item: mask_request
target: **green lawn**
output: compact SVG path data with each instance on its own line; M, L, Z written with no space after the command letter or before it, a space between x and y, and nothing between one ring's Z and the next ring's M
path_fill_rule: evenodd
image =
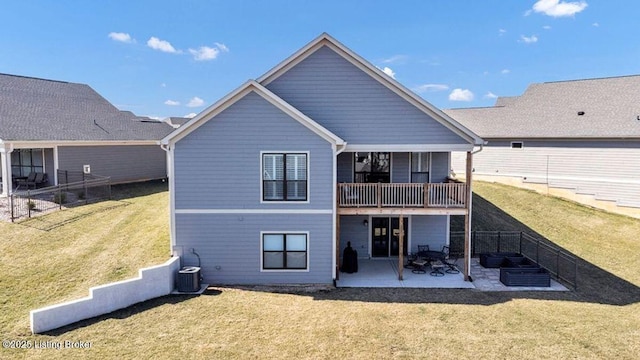
M565 359L640 358L640 273L640 221L579 206L573 203L501 185L476 183L474 227L480 229L524 230L537 233L579 257L581 274L578 291L561 293L529 292L485 293L473 290L419 289L338 289L327 291L307 291L303 289L211 288L202 296L169 296L153 300L44 335L29 335L28 310L86 295L88 287L133 276L139 267L163 262L168 257L167 193L161 184L149 188L128 189L128 196L120 200L74 209L75 215L57 213L19 224L0 224L3 240L0 244L0 300L2 304L0 327L4 339L17 339L33 341L92 341L90 350L0 350L0 358L21 357L50 359L76 357L103 358L346 358L380 359L391 358Z

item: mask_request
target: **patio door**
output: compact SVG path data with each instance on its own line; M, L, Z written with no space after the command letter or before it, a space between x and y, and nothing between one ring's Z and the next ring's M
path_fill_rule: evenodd
M400 233L399 218L381 217L372 217L372 242L371 247L372 257L382 257L399 256L399 239ZM404 255L407 255L408 243L408 220L405 216L404 221Z

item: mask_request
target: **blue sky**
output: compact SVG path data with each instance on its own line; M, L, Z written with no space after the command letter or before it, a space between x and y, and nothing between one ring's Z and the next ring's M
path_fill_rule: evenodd
M155 1L39 1L3 0L0 27L0 72L88 84L120 109L159 118L197 113L249 79L257 78L323 32L327 32L348 47L388 73L438 107L449 108L493 105L496 96L520 95L530 83L573 79L640 74L640 2L636 0L597 1L521 0L358 1L352 0L280 1L207 1L201 0Z

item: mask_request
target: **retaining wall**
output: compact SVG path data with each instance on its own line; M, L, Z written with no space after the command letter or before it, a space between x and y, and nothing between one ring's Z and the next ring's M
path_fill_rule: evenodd
M31 332L36 333L41 333L83 320L105 314L154 298L170 294L174 288L175 275L180 267L180 257L173 257L161 265L141 269L137 278L117 282L90 288L90 293L87 297L30 311Z

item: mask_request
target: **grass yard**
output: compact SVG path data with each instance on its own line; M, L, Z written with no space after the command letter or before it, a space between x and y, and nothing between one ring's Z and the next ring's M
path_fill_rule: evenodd
M168 257L167 193L160 183L146 188L132 188L121 200L74 209L75 214L57 213L19 224L0 223L3 239L0 245L0 300L2 304L0 327L3 339L38 341L92 341L89 350L26 350L0 349L0 358L20 357L49 359L77 357L90 358L346 358L381 359L392 358L563 359L640 358L640 221L583 207L573 203L502 185L476 183L474 227L480 230L522 230L535 232L580 257L580 277L578 291L562 293L528 292L487 293L471 290L419 289L338 289L326 291L282 289L278 292L263 288L211 288L201 296L169 296L153 300L95 319L88 320L45 335L29 335L28 310L86 295L88 287L134 276L138 267L162 263Z

